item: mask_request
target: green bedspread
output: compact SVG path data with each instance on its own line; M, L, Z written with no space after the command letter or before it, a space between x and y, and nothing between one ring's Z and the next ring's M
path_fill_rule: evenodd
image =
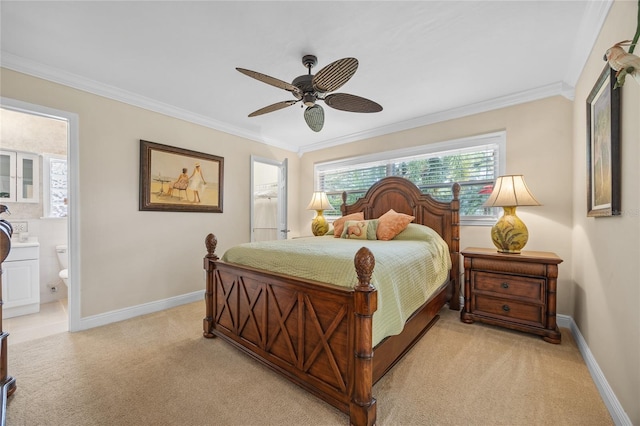
M408 228L391 241L342 239L329 236L241 244L230 249L223 255L223 261L298 277L352 288L358 283L353 260L356 252L364 246L370 249L376 259L371 283L378 289L378 309L373 316L373 342L374 346L388 336L400 333L410 315L426 301L429 297L448 277L451 261L447 245L436 232L422 225L410 224Z

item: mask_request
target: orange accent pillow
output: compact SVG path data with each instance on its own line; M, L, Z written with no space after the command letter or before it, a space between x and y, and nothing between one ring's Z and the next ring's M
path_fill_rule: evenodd
M391 209L378 219L378 225L376 233L378 240L391 240L406 228L416 217L400 213L398 213Z
M342 234L344 229L344 225L347 220L353 220L355 221L364 220L364 214L361 212L355 213L337 219L333 222L334 232L334 238L340 238Z

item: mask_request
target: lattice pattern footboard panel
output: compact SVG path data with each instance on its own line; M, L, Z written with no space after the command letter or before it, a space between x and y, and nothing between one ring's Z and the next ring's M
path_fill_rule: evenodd
M261 361L278 370L287 372L290 378L312 391L340 408L346 409L352 389L353 337L353 292L345 289L318 284L319 288L284 277L280 280L264 276L258 271L244 272L240 276L230 264L218 263L215 273L214 293L213 332L262 357ZM314 387L308 388L310 382Z

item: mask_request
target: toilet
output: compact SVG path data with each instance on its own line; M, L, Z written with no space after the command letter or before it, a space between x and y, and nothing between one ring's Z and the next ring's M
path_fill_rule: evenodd
M63 281L65 285L69 288L68 277L68 245L56 245L56 251L61 270L60 269L59 276Z

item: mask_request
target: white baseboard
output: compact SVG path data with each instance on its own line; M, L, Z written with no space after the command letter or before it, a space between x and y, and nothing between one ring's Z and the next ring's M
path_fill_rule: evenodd
M112 323L121 321L147 314L160 311L201 300L204 300L204 291L197 291L195 292L177 296L170 298L147 303L135 306L92 316L81 318L79 330L84 330L105 325Z
M557 326L565 328L569 328L587 366L598 390L610 414L615 425L624 426L632 426L630 419L615 395L593 355L575 322L572 317L564 315L557 315Z

